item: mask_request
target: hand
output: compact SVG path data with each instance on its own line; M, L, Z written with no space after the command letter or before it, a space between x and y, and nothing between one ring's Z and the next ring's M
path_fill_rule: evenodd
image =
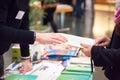
M32 66L30 60L22 60L22 64L23 66L19 69L20 73L24 74L29 71L32 70Z
M64 36L63 36L59 34L55 33L36 33L36 41L43 44L50 43L56 44L60 44L68 41L67 40Z
M93 45L102 46L106 46L104 47L108 46L109 42L110 44L110 38L109 38L106 36L102 36L100 37L95 40L95 44Z
M90 57L91 55L91 50L92 46L90 45L84 44L83 43L79 44L83 47L81 50L86 56Z

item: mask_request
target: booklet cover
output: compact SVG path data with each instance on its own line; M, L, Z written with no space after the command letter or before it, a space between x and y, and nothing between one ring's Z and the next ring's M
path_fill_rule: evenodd
M9 75L5 80L36 80L37 78L37 76L35 75L27 75L15 74L11 74L13 75Z
M66 71L63 71L61 75L56 79L59 80L92 80L92 75L91 71L90 73L91 69L90 67L86 67L74 66L69 66L64 70Z
M78 55L80 48L75 46L73 46L66 44L46 44L40 49L36 47L37 50L39 50L39 51L35 51L31 53L31 60L33 61L37 61L39 59L44 59L47 60L45 59L50 60L66 60L70 59L71 55L73 57L74 55L74 57Z
M56 55L59 56L77 56L77 55L79 52L80 48L66 44L47 44L46 46L45 44L45 48L44 51L45 49L45 54L43 55L50 56Z

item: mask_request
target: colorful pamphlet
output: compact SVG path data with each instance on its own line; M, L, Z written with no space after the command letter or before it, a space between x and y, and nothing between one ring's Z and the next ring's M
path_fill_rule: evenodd
M66 67L65 71L63 71L59 77L58 76L57 80L92 80L92 76L91 69L90 67L86 67L74 66L69 66L67 67Z
M72 46L65 44L47 44L49 45L45 45L45 49L44 49L46 53L44 54L48 56L54 55L63 56L77 56L78 52L79 52L80 48L73 46Z
M47 59L54 60L67 60L71 58L69 57L76 57L78 55L80 48L73 46L72 46L65 44L47 44L46 46L45 44L44 53L45 54L41 55L41 57L42 59L47 57Z
M37 78L37 76L35 75L27 75L15 74L11 74L13 75L9 75L8 78L7 76L5 80L36 80Z

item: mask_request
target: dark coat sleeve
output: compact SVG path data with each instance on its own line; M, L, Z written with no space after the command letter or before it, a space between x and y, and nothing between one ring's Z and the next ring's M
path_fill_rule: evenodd
M30 31L29 30L29 14L27 10L24 16L22 21L21 19L21 21L20 24L13 25L9 25L8 22L11 18L12 17L8 15L10 15L9 12L10 11L12 10L10 4L11 6L12 2L16 2L13 0L0 0L0 35L1 39L0 37L0 43L3 45L0 45L1 50L0 54L1 54L8 50L9 47L11 43L20 43L21 55L22 56L24 57L29 56L29 44L33 44L34 42L34 32ZM21 26L16 26L16 25L20 25ZM14 15L14 12L13 13Z
M108 49L101 46L93 46L91 51L91 55L94 62L94 65L97 66L103 66L101 67L106 66L113 66L118 64L119 66L120 56L120 49Z

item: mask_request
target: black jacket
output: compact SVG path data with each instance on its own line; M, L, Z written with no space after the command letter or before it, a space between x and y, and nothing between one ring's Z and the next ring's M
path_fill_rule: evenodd
M29 29L29 17L28 19L29 15L29 0L0 0L0 38L1 36L0 41L0 54L2 54L8 50L12 42L13 43L20 43L22 56L29 56L29 44L35 43L34 42L34 32L30 31L28 31ZM22 16L21 14L22 12Z
M110 44L108 48L106 48L99 46L93 46L91 53L92 53L91 56L92 54L92 58L94 62L95 67L96 66L100 66L104 67L105 71L106 78L107 77L109 78L107 79L114 80L120 80L120 35L116 35L116 34L114 31L113 33Z

